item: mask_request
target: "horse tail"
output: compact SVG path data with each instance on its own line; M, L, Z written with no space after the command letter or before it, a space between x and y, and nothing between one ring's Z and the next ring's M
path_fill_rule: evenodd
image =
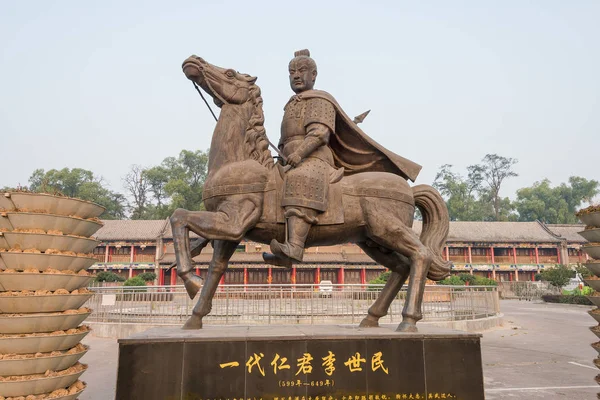
M449 231L449 214L445 203L439 192L429 185L417 185L412 188L415 204L421 212L423 219L422 231L420 237L421 242L432 252L433 258L426 278L436 281L442 280L449 275L452 263L443 259L442 253Z

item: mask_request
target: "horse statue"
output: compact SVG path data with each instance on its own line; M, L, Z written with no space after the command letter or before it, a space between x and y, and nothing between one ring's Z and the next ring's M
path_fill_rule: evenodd
M279 163L274 163L265 130L260 88L256 84L256 77L215 66L196 56L190 56L182 65L184 74L210 96L221 110L212 138L209 155L208 173L203 192L205 211L192 211L177 209L170 218L174 241L178 274L183 280L187 292L192 300L201 288L200 297L183 329L201 329L203 317L210 313L213 297L229 261L240 241L245 238L266 244L275 239L283 242L286 234L284 222L277 216L283 213L279 200L283 183L283 173ZM426 279L441 280L449 274L450 264L441 257L449 228L449 218L445 203L437 191L429 185L417 185L411 188L403 177L387 172L359 172L338 177L338 182L331 185L337 194L340 218L332 217L335 223L313 225L306 241L306 247L354 243L376 262L392 271L389 280L361 323L360 327L376 327L381 317L385 316L390 305L405 282L410 278L401 322L397 330L403 332L417 332L416 324L422 317L422 301ZM194 272L193 259L211 241L214 252L204 283ZM411 229L416 205L423 217L423 227L420 237ZM189 231L195 232L201 237L190 244Z

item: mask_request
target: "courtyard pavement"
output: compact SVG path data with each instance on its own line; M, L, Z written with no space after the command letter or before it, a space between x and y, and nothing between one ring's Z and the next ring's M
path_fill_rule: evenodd
M490 400L507 399L543 399L548 400L563 399L594 399L600 388L593 379L599 372L592 362L598 353L589 345L598 339L588 328L596 323L586 312L593 307L510 300L503 300L500 305L505 317L505 327L483 333L482 352L486 399ZM115 339L98 338L88 335L84 342L92 348L81 361L90 366L82 378L89 385L79 400L109 400L115 397L118 347Z

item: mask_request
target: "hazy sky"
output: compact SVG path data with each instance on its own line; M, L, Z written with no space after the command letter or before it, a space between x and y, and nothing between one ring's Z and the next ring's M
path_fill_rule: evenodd
M122 191L122 179L131 165L153 166L185 149L208 149L214 125L212 117L180 69L183 59L194 53L214 64L257 76L263 94L267 133L277 143L283 107L290 95L286 66L296 50L308 47L319 68L316 88L330 92L351 117L371 108L372 112L361 126L369 135L389 149L424 166L417 183L431 183L441 164L452 164L461 172L490 152L520 160L515 167L520 176L507 182L502 194L513 197L516 189L547 177L555 184L566 181L571 174L600 180L600 1L413 1L318 1L293 2L229 1L158 2L4 1L0 3L0 140L1 155L0 186L25 184L34 169L86 168L103 177L113 190Z

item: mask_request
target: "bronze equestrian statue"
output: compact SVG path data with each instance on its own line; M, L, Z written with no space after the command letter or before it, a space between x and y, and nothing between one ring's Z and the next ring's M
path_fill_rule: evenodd
M295 94L286 105L279 149L287 164L274 163L264 127L261 92L255 77L215 66L196 56L190 57L183 62L183 74L211 96L221 111L213 136L209 156L208 173L203 192L206 211L176 210L171 218L178 272L191 298L202 288L200 297L183 329L201 329L203 317L210 313L212 299L230 258L243 238L270 244L272 253L262 255L267 263L287 267L302 260L305 247L354 242L375 261L393 271L386 285L360 325L364 327L376 326L405 282L410 278L399 331L414 332L418 321L422 318L421 306L426 279L441 280L449 274L450 265L441 255L448 233L449 221L446 205L437 191L428 185L409 186L407 180L414 181L420 170L420 166L385 149L365 134L346 114L332 96L325 92L313 89L317 74L316 64L306 49L296 53L289 65L290 85ZM204 284L194 272L192 260L211 241L214 251ZM416 205L423 215L423 229L420 237L411 229ZM189 230L201 236L190 247Z

